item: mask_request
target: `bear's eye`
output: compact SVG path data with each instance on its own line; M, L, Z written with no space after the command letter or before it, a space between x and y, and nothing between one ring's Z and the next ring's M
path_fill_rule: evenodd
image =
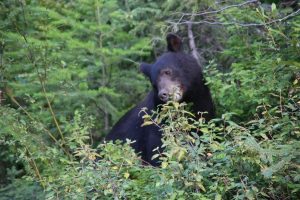
M171 71L169 70L165 70L164 72L163 70L163 74L167 75L171 75Z

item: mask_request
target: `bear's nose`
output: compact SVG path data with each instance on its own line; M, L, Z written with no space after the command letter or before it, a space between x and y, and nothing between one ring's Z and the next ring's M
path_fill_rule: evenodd
M165 91L161 91L161 93L160 91L158 95L161 100L165 102L168 100L168 93Z

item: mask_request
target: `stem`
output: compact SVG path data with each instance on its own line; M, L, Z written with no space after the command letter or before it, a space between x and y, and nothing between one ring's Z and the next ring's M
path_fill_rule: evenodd
M30 159L29 163L34 170L34 171L36 175L40 181L41 184L44 189L45 189L45 183L44 185L43 180L38 168L36 164L36 163L32 157L30 152L28 148L27 147L26 145L25 147L26 151L28 155L29 161Z
M39 77L40 83L42 86L44 96L46 99L49 109L55 124L59 132L61 138L63 142L64 144L65 142L64 137L59 125L54 112L52 106L48 97L47 96L45 86L43 81L40 75L38 75Z
M107 68L106 70L107 65L106 65L104 56L100 55L103 61L102 70L102 77L101 86L104 87L107 85ZM109 129L110 120L109 119L109 113L107 107L108 106L104 106L102 110L104 114L104 131L108 131ZM96 18L97 22L99 26L101 25L100 12L100 8L99 3L100 2L96 1L96 12L95 10ZM101 49L102 47L102 35L100 31L99 36L98 38L97 36L97 43ZM102 98L107 99L106 95L104 93Z

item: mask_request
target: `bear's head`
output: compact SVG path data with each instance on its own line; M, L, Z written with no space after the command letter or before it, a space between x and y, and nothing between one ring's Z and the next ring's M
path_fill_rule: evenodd
M174 34L168 34L166 39L167 41L167 47L168 51L158 58L154 64L150 64L142 63L140 67L141 72L149 78L155 93L162 102L166 102L169 100L173 100L179 102L185 101L188 102L192 100L188 99L195 95L192 93L199 92L194 88L199 88L203 85L202 78L202 74L201 69L196 60L190 55L186 54L181 51L182 47L182 42L181 38Z

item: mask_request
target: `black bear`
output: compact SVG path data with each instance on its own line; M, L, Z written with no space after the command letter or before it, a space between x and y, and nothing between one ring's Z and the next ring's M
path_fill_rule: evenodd
M164 103L171 99L180 102L192 103L192 111L196 116L200 112L208 112L204 117L209 121L214 115L214 106L209 89L205 83L201 69L196 60L190 55L181 52L182 45L182 41L176 34L167 34L167 47L168 51L158 58L154 64L149 64L141 63L140 68L141 72L147 76L150 80L153 88L148 94L146 98L122 117L113 128L106 138L106 140L120 140L124 141L128 139L135 141L132 146L136 152L140 154L142 158L145 162L155 166L159 165L158 159L151 159L156 152L152 151L158 147L161 151L162 140L161 142L162 133L156 125L142 126L143 122L142 116L138 116L141 108L146 107L150 110L156 110L159 105Z

